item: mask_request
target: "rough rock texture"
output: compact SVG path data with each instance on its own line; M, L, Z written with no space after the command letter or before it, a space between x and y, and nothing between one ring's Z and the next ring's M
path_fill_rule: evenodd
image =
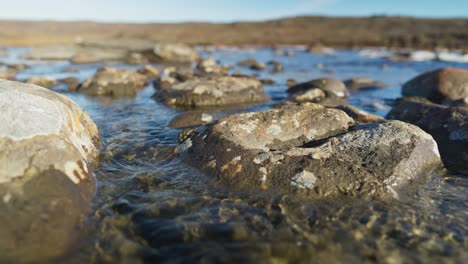
M244 104L260 102L268 99L264 93L262 85L258 80L247 78L240 78L225 76L220 77L204 78L196 78L190 79L184 82L175 84L167 88L160 87L154 96L158 100L168 105L187 107L197 107L220 106L239 104Z
M343 111L347 114L354 119L355 122L360 123L370 123L384 121L384 118L380 117L381 116L374 115L358 108L348 105L339 105L341 106L336 106L335 108Z
M191 63L195 61L200 57L196 50L189 46L184 44L174 43L157 43L154 47L153 51L155 56L158 61L177 63Z
M408 96L421 96L427 98L432 101L438 103L462 99L468 96L468 70L453 68L443 68L420 75L404 84L402 90L403 95Z
M432 135L437 142L444 162L447 167L468 174L468 107L449 107L428 103L402 100L388 113L387 118L392 119L397 119L417 125L428 133Z
M387 84L386 84L382 82L376 81L370 78L360 77L356 78L354 78L347 80L343 81L349 91L356 91L368 89L383 88L387 87Z
M333 197L344 195L370 197L391 195L398 198L399 189L429 171L442 166L436 143L431 136L415 126L398 121L354 125L356 126L348 128L354 121L342 111L310 103L301 105L289 104L278 109L255 113L247 113L228 116L209 126L206 130L187 139L178 148L184 160L216 177L219 182L244 188L255 187L290 192L304 192L309 195L321 197Z
M31 77L26 80L25 83L38 85L43 87L50 88L54 87L57 83L55 79L48 77Z
M97 71L97 73L92 77L84 81L79 88L79 92L87 95L96 96L132 96L136 95L137 91L142 88L145 87L148 82L148 78L144 75L128 70L121 70L108 67L104 67Z
M324 78L322 79L318 79L302 83L289 87L287 91L291 99L297 102L301 102L310 101L315 102L319 101L326 96L326 97L331 98L341 98L350 95L344 83L338 80L330 78Z
M214 118L210 115L206 113L199 111L190 111L192 112L187 112L180 114L176 116L169 122L168 126L172 128L186 128L199 126L214 122Z
M90 164L99 153L99 134L96 126L86 113L69 99L39 86L0 80L0 110L2 114L0 118L0 243L0 262L13 260L16 262L44 260L62 255L72 249L78 236L77 230L89 207L94 191L94 177L91 170Z

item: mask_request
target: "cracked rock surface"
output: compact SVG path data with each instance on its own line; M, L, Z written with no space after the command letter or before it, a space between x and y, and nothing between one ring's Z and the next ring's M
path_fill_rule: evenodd
M183 142L179 147L183 159L213 176L218 182L243 188L257 188L288 192L298 192L317 197L335 197L340 196L377 197L393 196L398 198L400 190L405 186L442 165L436 143L432 137L416 126L398 121L385 121L362 124L357 124L344 112L338 109L328 108L312 103L299 104L287 104L278 109L252 113L236 114L221 119L204 130Z

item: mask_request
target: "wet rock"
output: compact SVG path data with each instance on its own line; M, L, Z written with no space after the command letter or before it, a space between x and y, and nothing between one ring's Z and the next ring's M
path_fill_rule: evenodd
M380 122L385 120L384 118L376 115L374 115L365 111L350 105L339 105L341 106L336 106L335 108L343 111L349 116L354 119L355 123L369 123Z
M431 136L415 126L398 121L362 124L348 128L354 121L341 110L326 108L316 104L309 103L301 105L288 104L279 109L260 112L231 115L218 121L199 134L195 134L183 142L178 149L183 159L213 176L221 183L250 189L255 188L269 189L286 192L297 192L319 197L355 196L362 197L378 197L393 196L398 198L401 188L432 170L441 166L441 162L436 143Z
M289 88L287 91L290 96L295 96L293 95L301 94L313 89L319 89L326 93L327 97L345 97L349 95L348 91L344 83L338 80L330 78L324 78L309 81L308 82L300 83Z
M189 46L184 44L174 43L157 43L154 47L153 51L157 61L169 62L176 63L191 63L196 61L200 57L196 50Z
M54 46L35 47L30 49L30 51L20 56L21 58L33 60L69 60L78 52L79 48L75 45L52 45Z
M264 78L266 79L260 79L260 81L262 84L269 85L273 85L275 84L274 80L273 80L269 78Z
M77 78L71 77L66 77L68 78L60 79L59 82L60 83L64 84L68 86L68 91L73 92L77 91L77 90L79 87L79 82Z
M420 102L408 100L402 100L388 113L387 118L400 120L417 125L425 131L433 136L437 142L444 162L448 168L464 172L464 174L468 174L468 107L448 107L425 102Z
M240 66L250 67L257 64L259 63L255 60L257 59L252 58L248 58L248 59L241 60L236 63L239 67Z
M160 74L159 70L156 68L150 65L146 65L141 68L137 70L137 72L148 77L149 78L155 78L159 76Z
M298 93L292 94L291 99L295 102L317 102L321 100L326 97L326 94L321 89L315 88L316 89L311 89L306 91L302 93Z
M292 87L296 85L298 83L293 79L287 79L286 84L288 87Z
M362 77L357 77L359 78L354 78L343 81L349 91L357 91L367 89L384 88L388 86L385 83L373 80L374 79Z
M246 78L240 78L225 76L220 77L206 78L195 78L173 85L168 88L158 90L154 96L154 98L168 105L184 107L196 107L219 106L238 104L244 104L260 102L268 99L263 90L261 83L257 80Z
M307 47L306 50L307 52L312 53L321 54L326 52L327 50L327 48L323 45L319 43L315 44L314 44Z
M462 99L468 96L468 70L453 68L443 68L420 75L404 84L402 90L403 95L408 96L421 96L427 98L432 101L438 103L449 101Z
M79 92L87 95L96 96L135 96L138 90L146 86L148 79L145 75L128 70L121 70L108 67L105 67L98 70L96 74L82 83L79 89Z
M0 198L0 259L18 262L41 262L64 255L74 248L79 238L79 227L89 208L94 191L94 178L90 165L99 153L99 134L96 126L86 113L69 99L44 88L29 84L0 80L0 107L2 112L0 126Z
M155 88L162 89L167 89L174 85L175 84L180 82L175 78L171 77L161 77L154 80L153 85Z
M284 67L280 62L276 61L272 60L274 61L269 61L267 64L272 67L271 68L270 73L274 74L275 73L282 72L284 69Z
M187 112L180 114L176 116L169 122L168 126L172 128L186 128L195 127L211 123L214 121L214 118L210 115L206 113L199 111L190 111L192 112Z
M230 67L218 65L214 59L212 58L207 58L209 59L204 59L202 60L198 63L196 68L200 71L204 73L215 74L219 74L224 75L228 74Z
M57 84L56 80L50 77L42 77L36 76L38 77L31 77L26 80L25 83L32 84L33 84L47 88L51 88L55 86Z

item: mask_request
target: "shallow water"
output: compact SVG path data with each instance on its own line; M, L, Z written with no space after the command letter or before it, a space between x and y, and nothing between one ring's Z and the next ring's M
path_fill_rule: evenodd
M183 163L174 152L180 130L168 128L166 123L181 110L169 108L151 99L154 89L149 85L134 98L115 99L86 97L80 94L67 92L65 86L56 89L76 102L88 112L99 127L104 143L100 164L95 170L98 186L92 209L82 231L85 237L74 253L60 261L66 263L136 263L140 262L201 263L341 263L349 262L410 263L462 263L468 261L468 181L466 177L449 174L431 177L427 183L400 200L359 200L351 198L339 200L315 200L279 193L257 192L253 193L217 185L200 172ZM370 77L388 84L389 88L352 93L348 101L352 104L375 114L386 115L395 99L400 97L400 85L420 73L442 67L450 66L468 69L468 64L437 61L411 62L394 62L381 58L369 58L356 51L342 51L329 55L313 55L292 47L296 55L278 58L271 49L262 48L252 49L224 48L211 55L225 64L235 65L238 60L253 57L264 63L272 59L282 62L285 72L274 74L259 72L261 78L272 78L277 84L264 86L272 101L257 105L223 111L214 109L211 113L216 117L239 111L255 111L268 108L286 99L286 80L292 78L299 82L326 76L344 80L353 77ZM47 62L35 64L17 75L18 79L42 75L58 78L73 77L83 80L92 75L102 64L73 66L66 62ZM16 56L26 49L9 49L9 58L0 58L7 62L23 62ZM236 66L233 71L257 73L248 69ZM79 69L78 73L62 73L68 67ZM139 66L111 65L109 66L135 69Z

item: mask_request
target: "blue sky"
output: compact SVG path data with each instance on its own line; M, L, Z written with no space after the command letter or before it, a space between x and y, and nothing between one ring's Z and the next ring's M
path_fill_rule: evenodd
M367 16L376 14L399 15L408 15L422 17L468 17L468 0L394 0L390 1L376 0L232 0L228 1L216 0L84 0L0 0L0 19L59 20L83 20L137 22L170 22L193 21L226 22L245 20L255 21L288 16L313 14L318 15L343 16Z

